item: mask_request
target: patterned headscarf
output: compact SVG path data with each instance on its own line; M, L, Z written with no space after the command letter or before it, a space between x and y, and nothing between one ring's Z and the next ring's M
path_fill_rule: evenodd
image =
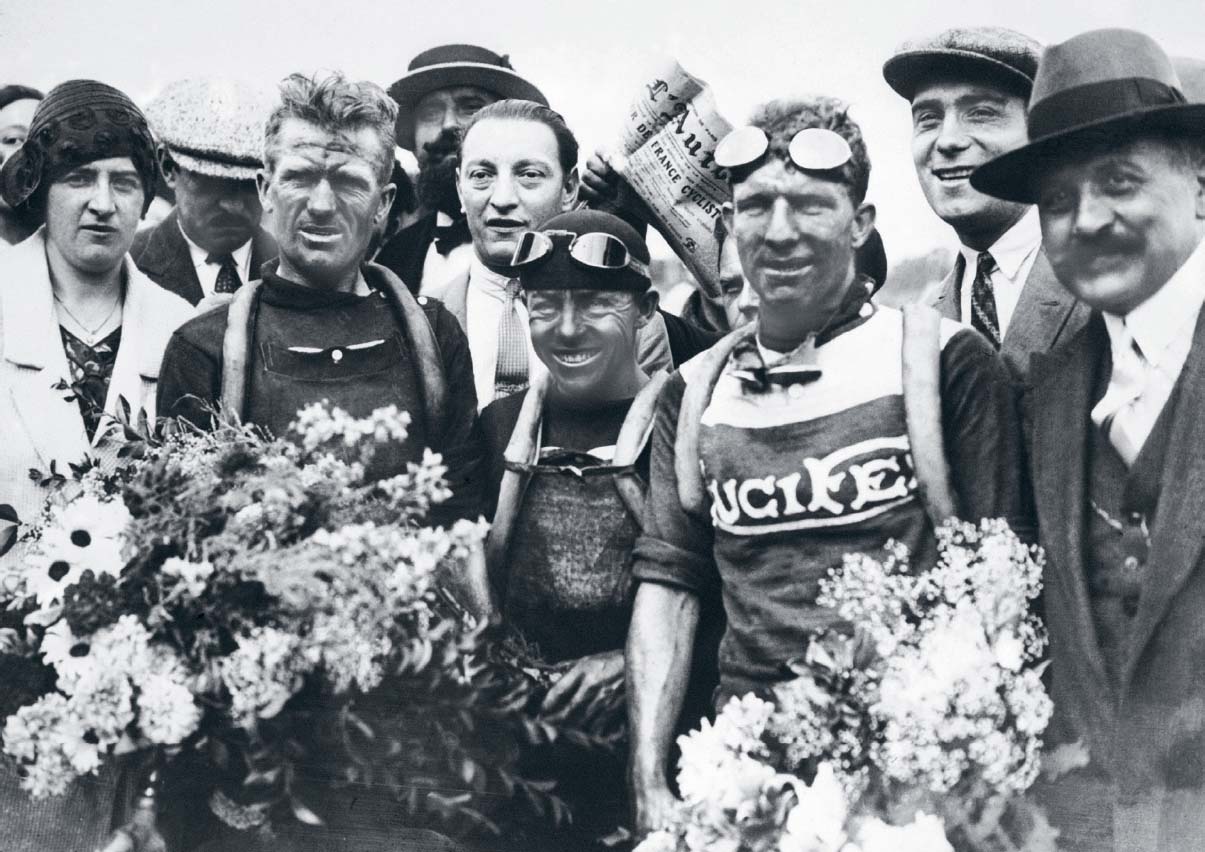
M124 93L103 83L89 80L72 80L55 87L38 106L33 117L26 142L4 164L0 172L0 193L13 208L26 203L48 187L52 182L84 164L105 158L129 156L143 183L145 194L143 209L145 213L154 197L158 172L154 143L143 113Z

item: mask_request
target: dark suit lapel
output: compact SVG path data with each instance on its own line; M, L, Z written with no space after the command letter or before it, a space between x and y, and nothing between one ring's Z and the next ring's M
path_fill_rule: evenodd
M1028 353L1049 351L1066 329L1078 302L1057 280L1044 250L1039 250L1024 286L1003 342L1002 353L1008 360L1027 359Z
M1069 605L1067 614L1074 622L1070 625L1079 653L1103 681L1105 672L1090 609L1083 560L1084 512L1087 501L1086 483L1087 431L1090 426L1091 395L1101 348L1109 344L1102 320L1096 319L1092 326L1081 332L1057 358L1043 354L1035 359L1033 406L1033 436L1032 465L1041 542L1047 553L1046 584L1058 583Z
M1127 682L1138 659L1177 593L1197 566L1203 543L1202 513L1205 509L1205 445L1205 311L1201 312L1196 325L1192 346L1180 377L1178 395L1161 480L1160 510L1153 530L1148 560L1149 571L1136 618L1123 682Z
M173 292L195 305L202 299L204 294L197 276L188 245L180 231L176 210L154 228L145 248L135 259L136 265L149 277L169 291Z

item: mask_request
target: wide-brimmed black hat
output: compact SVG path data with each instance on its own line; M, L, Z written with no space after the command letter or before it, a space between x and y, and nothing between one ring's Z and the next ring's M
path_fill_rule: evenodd
M1142 33L1123 29L1103 29L1084 33L1046 49L1039 65L1028 109L1029 143L983 164L971 176L971 186L980 191L1012 202L1035 203L1037 199L1036 179L1040 166L1057 151L1064 149L1069 138L1087 133L1129 132L1131 128L1135 134L1168 131L1195 136L1205 135L1205 103L1188 103L1180 80L1168 56L1154 40Z
M536 86L518 74L513 68L507 56L497 54L483 47L465 44L451 44L434 47L415 56L408 66L408 74L389 86L388 93L398 104L397 143L404 148L414 149L414 122L413 111L418 102L429 93L444 88L469 85L479 87L494 94L500 99L512 98L533 101L549 107L548 99Z
M919 88L936 79L967 76L987 78L1027 98L1030 93L1041 53L1041 45L1029 36L1002 27L971 27L949 29L929 37L904 43L884 64L882 71L885 80L891 88L907 100L912 100Z

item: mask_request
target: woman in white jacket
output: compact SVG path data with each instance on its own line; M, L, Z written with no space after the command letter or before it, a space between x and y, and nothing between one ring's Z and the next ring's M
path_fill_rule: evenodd
M35 518L56 486L31 479L30 470L70 475L70 466L90 457L106 468L115 463L122 436L114 417L124 399L135 418L141 410L153 421L156 383L163 351L172 332L194 312L189 303L159 287L136 269L127 252L154 191L157 172L153 142L141 111L122 93L102 83L76 79L53 89L35 112L27 141L0 169L0 192L11 207L24 207L45 223L31 237L0 255L0 503L12 506L22 521ZM111 768L77 783L61 796L35 801L22 789L13 762L0 757L0 832L6 850L79 852L102 845L123 810L116 771ZM16 683L36 681L36 673L11 672L0 683L0 715L33 698L16 694ZM20 546L2 559L20 559Z

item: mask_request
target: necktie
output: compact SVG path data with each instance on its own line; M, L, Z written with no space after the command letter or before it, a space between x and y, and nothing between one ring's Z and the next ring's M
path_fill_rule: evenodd
M1118 453L1127 465L1132 465L1145 442L1147 430L1143 428L1137 406L1146 388L1148 376L1148 366L1128 327L1123 325L1122 336L1114 342L1112 351L1113 363L1109 384L1105 394L1091 412L1092 420L1103 430Z
M978 254L976 273L973 281L971 295L972 327L981 332L992 344L995 349L1000 350L1002 338L990 276L997 267L995 260L989 252L985 251Z
M236 264L231 254L215 254L207 256L207 263L216 263L220 265L215 284L215 293L227 294L236 292L242 284Z
M528 387L528 361L527 332L515 304L520 291L519 281L511 278L506 287L503 309L498 326L498 344L494 384L496 399L515 393Z

